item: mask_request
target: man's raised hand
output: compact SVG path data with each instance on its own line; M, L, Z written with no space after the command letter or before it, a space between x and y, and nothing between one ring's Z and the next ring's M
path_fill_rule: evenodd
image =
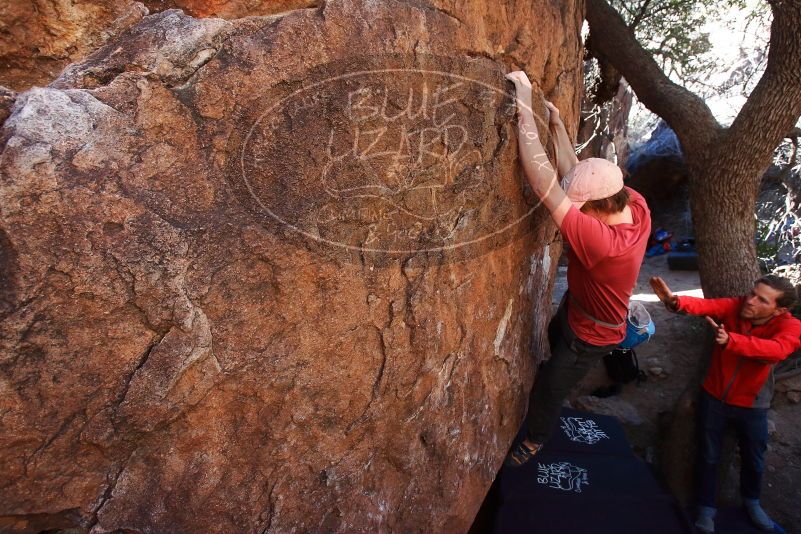
M678 297L672 293L669 287L661 277L657 276L650 278L649 282L656 295L665 305L668 310L675 311L678 309Z

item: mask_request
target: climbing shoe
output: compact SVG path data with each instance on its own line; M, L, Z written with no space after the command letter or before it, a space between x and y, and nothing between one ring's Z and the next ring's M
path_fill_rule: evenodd
M522 442L520 442L509 451L504 462L504 465L510 467L518 467L526 463L537 453L541 445L537 445L535 448L531 449Z

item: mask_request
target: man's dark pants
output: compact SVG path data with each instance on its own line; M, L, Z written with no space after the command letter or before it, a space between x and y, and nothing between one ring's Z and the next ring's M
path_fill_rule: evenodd
M700 444L701 450L699 465L699 490L698 501L701 506L715 507L717 465L720 460L721 448L725 429L729 423L733 426L737 436L740 450L741 462L740 489L743 499L759 499L762 475L764 468L764 456L767 446L767 408L745 408L724 403L702 390L699 401Z
M548 334L551 352L551 358L542 364L538 372L530 395L528 412L526 420L528 441L540 444L545 442L550 435L558 420L563 402L571 390L603 356L611 352L617 345L595 346L580 340L569 326L567 319L567 300L563 299L548 328Z

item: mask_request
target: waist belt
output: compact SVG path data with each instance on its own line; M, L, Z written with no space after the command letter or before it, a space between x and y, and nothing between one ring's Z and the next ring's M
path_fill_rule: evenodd
M581 312L588 318L594 322L602 326L614 329L618 329L623 327L626 323L626 320L618 324L609 323L596 318L585 310L569 292L565 292L571 303L575 305L577 309Z

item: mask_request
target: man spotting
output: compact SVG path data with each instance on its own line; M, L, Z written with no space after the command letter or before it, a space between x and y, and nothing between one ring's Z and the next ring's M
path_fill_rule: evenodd
M563 300L549 327L551 358L541 366L531 392L526 422L527 438L511 449L505 463L510 466L518 466L528 461L550 434L557 422L563 401L573 387L599 359L614 349L624 338L629 299L635 285L651 228L650 212L642 196L624 185L621 170L611 162L596 158L578 161L558 111L550 102L545 102L549 115L549 125L556 139L558 172L564 177L562 189L540 141L532 109L532 87L525 73L518 71L506 75L516 86L519 127L519 156L531 188L549 211L569 247L567 276L569 297Z
M660 277L649 280L656 294L669 310L704 316L715 331L715 345L699 399L700 457L698 468L698 511L696 527L703 532L714 532L716 473L724 430L728 424L736 430L741 456L740 492L749 518L758 527L767 531L774 530L774 524L761 507L759 501L767 440L767 414L773 394L773 366L801 347L801 323L788 312L797 298L796 288L788 280L770 274L757 280L749 295L743 297L708 299L674 295Z

